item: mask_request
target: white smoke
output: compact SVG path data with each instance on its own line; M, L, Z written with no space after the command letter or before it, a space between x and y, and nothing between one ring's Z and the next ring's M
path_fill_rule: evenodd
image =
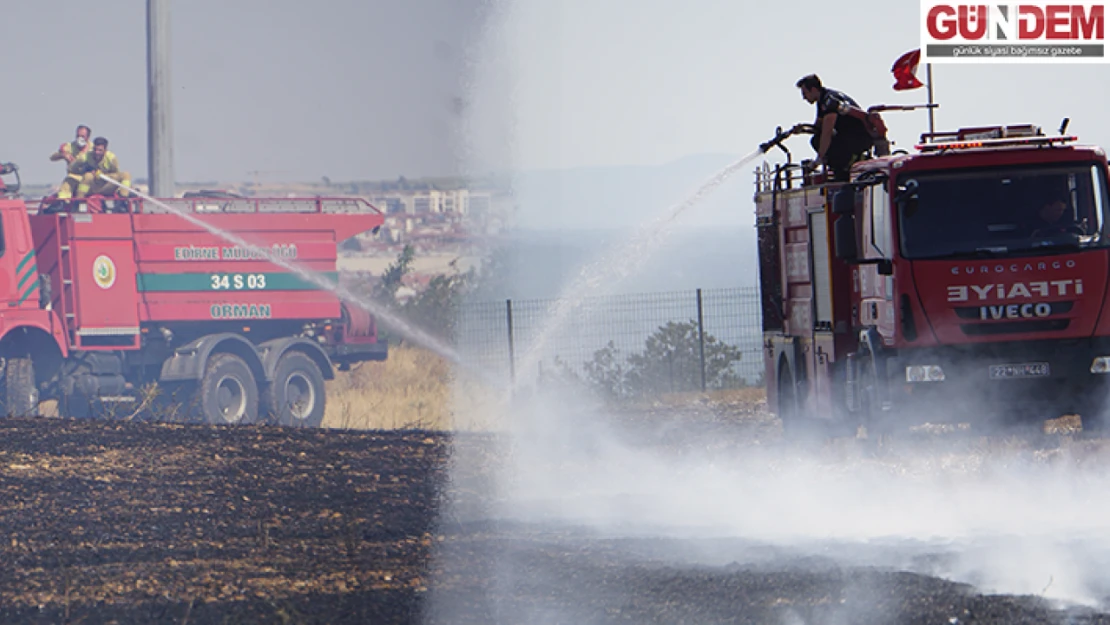
M1101 572L1110 556L1110 539L1105 537L1105 520L1110 511L1110 456L1097 441L1056 442L1042 449L1017 439L924 434L874 451L865 441L847 440L814 449L738 434L736 444L714 450L703 444L674 450L664 439L651 444L636 443L600 406L571 401L565 392L557 402L539 400L516 408L512 460L500 474L503 498L497 512L504 519L590 529L598 537L650 537L688 541L670 556L682 560L722 565L745 560L753 544L801 555L832 555L847 564L896 567L972 584L985 593L1029 594L1095 606L1110 595L1110 584ZM697 544L712 539L713 549L699 554Z

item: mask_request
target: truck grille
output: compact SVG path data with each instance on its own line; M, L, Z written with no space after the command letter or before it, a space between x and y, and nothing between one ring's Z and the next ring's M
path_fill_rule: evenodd
M977 320L981 318L981 311L979 306L967 306L963 307L957 307L953 310L960 319ZM1058 315L1067 313L1071 311L1074 305L1074 301L1059 301L1048 303L1050 310L1049 315Z
M995 322L968 324L961 324L960 327L964 334L970 336L977 336L1022 333L1062 331L1068 328L1070 324L1070 319L1039 319L1031 320L1004 322Z
M1066 330L1070 324L1070 319L1058 317L1072 311L1075 301L1058 301L1048 303L1050 309L1047 318L1011 319L999 319L976 323L964 323L959 326L966 336L982 336L1006 334L1061 331ZM973 320L982 321L980 306L954 307L955 314L962 320Z

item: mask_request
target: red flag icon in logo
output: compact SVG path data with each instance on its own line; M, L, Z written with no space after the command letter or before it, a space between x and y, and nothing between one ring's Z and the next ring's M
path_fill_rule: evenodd
M917 79L915 74L920 60L920 49L916 49L900 56L891 68L896 81L892 88L897 91L916 89L925 85Z

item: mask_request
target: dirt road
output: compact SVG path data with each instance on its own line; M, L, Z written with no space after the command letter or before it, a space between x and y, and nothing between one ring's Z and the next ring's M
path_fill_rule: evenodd
M496 461L498 453L487 436L411 432L290 431L269 427L232 428L51 419L0 420L0 621L26 623L573 623L577 625L600 623L1110 623L1110 617L1075 608L1067 612L1036 596L987 596L967 586L924 575L764 549L760 558L743 563L685 563L659 556L669 541L598 536L563 525L482 520L480 511L485 504L483 462L463 462L448 492L455 504L447 515L435 493L444 486L450 457Z

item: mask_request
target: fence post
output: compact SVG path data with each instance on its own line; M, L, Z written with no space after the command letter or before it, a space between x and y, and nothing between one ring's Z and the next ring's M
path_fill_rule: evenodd
M701 389L703 393L707 391L706 374L705 347L704 332L704 319L703 310L702 289L699 287L696 291L698 322L698 336L700 356Z
M515 360L514 349L513 326L512 304L510 299L506 299L506 310L509 358L510 378L511 384L515 385Z

